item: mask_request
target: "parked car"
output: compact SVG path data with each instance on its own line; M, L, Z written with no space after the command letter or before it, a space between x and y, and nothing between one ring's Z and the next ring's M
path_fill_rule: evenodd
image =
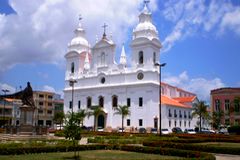
M191 134L196 134L195 130L193 129L186 129L185 128L184 133Z
M104 131L103 127L99 127L98 126L97 131L102 132Z
M162 130L161 128L161 133L164 135L169 134L169 130L167 128L163 128Z
M178 127L174 127L173 129L172 127L172 132L175 133L183 133L182 129Z
M157 128L151 128L151 133L155 134L159 133L158 132Z
M120 132L125 132L125 129L124 128L120 128L119 127L118 132L122 133Z
M144 128L139 128L139 133L146 133L146 129Z

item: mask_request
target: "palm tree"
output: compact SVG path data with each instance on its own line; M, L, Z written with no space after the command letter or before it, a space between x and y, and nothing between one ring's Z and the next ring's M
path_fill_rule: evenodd
M199 116L200 123L199 130L201 132L202 125L202 121L203 117L205 119L209 119L209 115L207 109L208 106L205 104L205 101L200 101L198 102L193 104L193 111L192 116Z
M129 106L125 105L121 106L120 104L119 106L115 108L115 113L114 114L122 115L121 116L122 120L122 131L123 133L124 123L124 118L129 115L130 115L130 113Z
M82 109L75 114L77 120L79 124L79 126L83 126L83 122L86 116L88 116L88 112L86 110Z
M94 131L96 131L97 125L97 118L100 114L101 113L103 112L102 107L98 106L92 106L91 109L91 111L87 112L88 117L93 116L94 116Z
M63 112L56 112L54 115L54 119L53 119L56 124L60 124L60 131L65 117L65 116Z

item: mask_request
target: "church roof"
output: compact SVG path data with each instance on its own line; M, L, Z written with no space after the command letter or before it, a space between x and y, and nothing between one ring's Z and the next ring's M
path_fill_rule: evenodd
M196 96L192 96L188 97L176 97L172 99L176 100L181 103L193 102L196 98Z

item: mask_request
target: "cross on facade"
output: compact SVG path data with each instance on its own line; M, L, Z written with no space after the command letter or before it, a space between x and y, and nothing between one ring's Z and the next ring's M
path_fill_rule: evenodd
M104 23L104 25L102 26L104 29L103 38L106 38L106 27L109 26Z

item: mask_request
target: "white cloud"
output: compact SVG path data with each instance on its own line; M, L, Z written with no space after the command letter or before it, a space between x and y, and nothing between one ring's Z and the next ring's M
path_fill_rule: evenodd
M42 88L42 91L51 92L61 95L62 99L63 98L63 94L64 95L62 90L60 91L61 90L57 90L53 87L48 85L44 85Z
M219 33L223 33L227 29L231 30L236 34L240 35L240 6L235 6L229 1L220 1L214 0L210 1L204 0L199 1L193 0L184 0L180 1L176 0L170 0L165 2L164 6L163 15L166 20L170 21L174 24L177 24L173 28L171 33L164 39L163 44L163 48L164 46L163 52L167 52L173 47L176 42L185 38L189 36L195 35L198 31L205 32L214 31L217 36Z
M107 0L103 2L102 0L67 0L69 1L61 0L56 0L30 1L26 2L26 0L10 0L10 4L16 13L17 14L5 15L0 14L0 52L1 56L0 63L0 71L4 71L20 63L41 63L64 64L64 55L67 49L67 43L74 37L73 30L77 27L78 21L78 15L82 14L83 19L82 22L85 29L87 37L91 44L94 45L96 35L101 38L103 30L101 26L102 26L104 22L108 24L107 32L108 36L112 32L114 41L118 45L130 38L127 32L137 23L139 10L142 6L142 0L121 0L117 1L113 0ZM157 0L152 0L149 6L153 10L157 9Z
M213 79L197 78L189 78L189 77L186 71L185 71L180 74L181 75L175 76L173 76L169 74L163 78L163 81L170 84L186 90L196 94L200 100L204 100L208 102L210 101L210 91L213 89L224 87L226 85L220 80L222 79L217 78L217 77Z
M8 94L15 93L16 89L12 86L8 84L4 83L0 83L0 91L3 93L1 94L5 94L2 92L2 90L9 90L9 92L5 93Z

